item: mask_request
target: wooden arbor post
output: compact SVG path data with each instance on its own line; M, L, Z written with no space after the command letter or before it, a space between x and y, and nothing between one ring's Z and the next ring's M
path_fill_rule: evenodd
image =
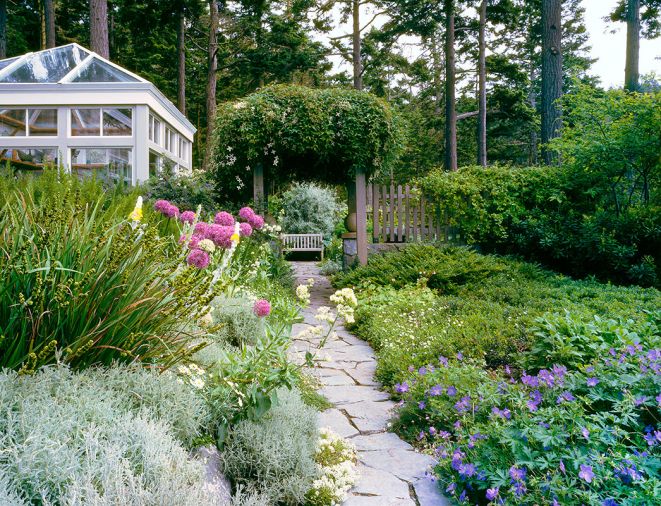
M255 205L256 211L261 214L265 214L267 210L267 198L265 188L265 181L263 165L258 162L253 171L253 198Z
M367 230L366 187L366 177L363 169L356 169L355 182L356 214L357 253L358 259L361 265L366 265L368 255L367 248Z

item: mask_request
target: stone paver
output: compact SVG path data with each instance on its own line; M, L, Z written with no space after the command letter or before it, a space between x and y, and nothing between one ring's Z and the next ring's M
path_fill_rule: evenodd
M321 385L320 392L335 406L320 414L319 423L353 442L357 450L359 479L343 506L445 506L450 504L433 481L429 478L428 471L436 463L432 457L416 452L413 447L394 434L387 431L395 404L389 400L388 394L379 390L379 383L373 378L376 367L376 358L370 346L340 325L336 328L337 338L328 342L320 354L324 359L312 371ZM301 360L307 350L317 350L318 338L296 337L312 325L317 325L313 315L320 306L333 306L328 299L334 291L327 279L319 273L319 269L314 262L292 262L298 283L303 283L311 277L316 281L311 293L311 304L302 313L304 321L294 326L292 333L294 340L290 349L293 360Z

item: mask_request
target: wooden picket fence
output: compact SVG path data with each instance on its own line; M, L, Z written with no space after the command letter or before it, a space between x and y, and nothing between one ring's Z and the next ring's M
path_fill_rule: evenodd
M439 205L433 203L416 189L408 185L385 185L369 183L367 187L367 218L373 229L373 241L385 243L420 242L460 242L461 238L456 227L451 226L449 218L441 209Z

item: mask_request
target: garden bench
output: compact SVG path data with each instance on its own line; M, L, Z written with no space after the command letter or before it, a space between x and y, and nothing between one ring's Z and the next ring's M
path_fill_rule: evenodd
M322 234L283 234L283 251L288 252L296 252L301 251L308 252L312 252L319 251L323 262L324 246Z

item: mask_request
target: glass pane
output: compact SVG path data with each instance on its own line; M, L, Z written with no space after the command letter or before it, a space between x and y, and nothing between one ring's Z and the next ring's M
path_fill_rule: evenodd
M0 109L0 136L4 137L25 136L26 134L26 109L6 108L8 109Z
M132 135L132 110L129 108L113 109L103 108L103 136L128 136Z
M0 148L0 159L3 163L9 160L12 166L17 169L31 170L40 169L45 165L57 165L57 152L56 148Z
M57 109L28 109L29 135L32 136L57 136Z
M0 82L15 83L54 83L59 81L80 63L89 53L73 45L69 45L38 52L28 56L24 62L6 76L0 80Z
M161 123L158 119L154 118L154 137L153 142L159 145L161 145L161 135L160 137L161 129Z
M12 63L16 61L19 57L12 57L14 58L3 59L5 60L0 60L0 70L4 69L5 68Z
M83 176L96 176L108 181L124 181L130 183L131 181L132 168L131 161L132 152L130 148L81 148L71 150L71 169L73 173Z
M100 109L71 109L71 136L101 136L100 123Z
M93 58L84 68L79 71L77 76L72 79L71 82L138 82L138 80L126 73L96 58Z
M157 175L159 171L160 167L160 156L156 153L150 150L149 155L149 176L152 177Z

